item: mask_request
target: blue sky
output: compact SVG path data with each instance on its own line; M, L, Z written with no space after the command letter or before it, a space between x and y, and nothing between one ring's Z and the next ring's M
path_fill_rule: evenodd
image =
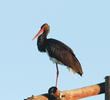
M104 82L104 77L110 75L110 60L109 62L110 56L110 1L108 0L53 0L55 1L49 0L2 0L0 3L0 50L0 100L22 100L32 95L32 94L37 95L47 92L50 87L55 85L56 75L56 69L55 64L53 64L45 53L40 53L37 49L36 42L37 40L32 41L32 39L39 30L42 24L47 23L50 25L50 34L47 36L49 37L57 39L65 43L72 48L75 54L79 60L82 66L84 73L83 78L76 74L75 77L69 72L65 66L59 65L59 70L60 72L58 84L58 88L61 90L67 90L74 89L91 85ZM83 100L104 100L104 95L99 95L91 97L82 99Z

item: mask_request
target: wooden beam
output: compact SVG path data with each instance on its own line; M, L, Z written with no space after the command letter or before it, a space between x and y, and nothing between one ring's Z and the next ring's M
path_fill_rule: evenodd
M26 99L24 100L75 100L87 97L96 95L100 94L105 93L105 83L102 83L94 85L86 87L85 87L78 89L68 90L64 91L60 91L55 87L51 87L48 92L48 93L37 96L33 96ZM107 100L109 100L108 98Z
M105 77L105 100L110 100L110 76L106 76L108 77Z

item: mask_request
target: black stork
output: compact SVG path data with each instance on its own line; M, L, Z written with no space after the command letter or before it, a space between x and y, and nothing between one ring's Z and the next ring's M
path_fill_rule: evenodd
M49 32L50 28L48 24L43 24L41 27L40 31L38 33L32 40L33 40L38 37L37 43L38 49L40 52L47 52L50 58L50 60L51 60L55 63L56 63L57 74L56 79L56 88L57 86L59 72L58 68L58 64L61 64L67 66L67 68L68 68L70 72L74 73L75 72L79 74L81 77L83 73L81 66L81 65L73 52L71 48L68 47L68 46L61 42L55 39L49 38L51 39L47 39L47 36Z

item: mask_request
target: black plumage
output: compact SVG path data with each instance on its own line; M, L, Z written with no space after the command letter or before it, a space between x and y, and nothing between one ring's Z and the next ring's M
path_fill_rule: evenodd
M73 70L73 71L78 73L78 74L82 76L83 72L82 71L81 65L73 52L71 48L68 47L68 46L61 42L55 39L47 39L47 36L49 32L49 26L48 24L44 24L41 28L40 32L33 38L33 40L38 36L39 36L38 39L37 43L38 49L39 51L43 52L47 52L50 58L54 58L55 60L56 65L58 64L62 64Z

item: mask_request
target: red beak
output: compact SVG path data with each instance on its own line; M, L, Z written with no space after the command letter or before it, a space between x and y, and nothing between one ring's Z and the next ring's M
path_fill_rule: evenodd
M39 36L44 30L44 28L42 28L38 33L32 40L33 40Z

